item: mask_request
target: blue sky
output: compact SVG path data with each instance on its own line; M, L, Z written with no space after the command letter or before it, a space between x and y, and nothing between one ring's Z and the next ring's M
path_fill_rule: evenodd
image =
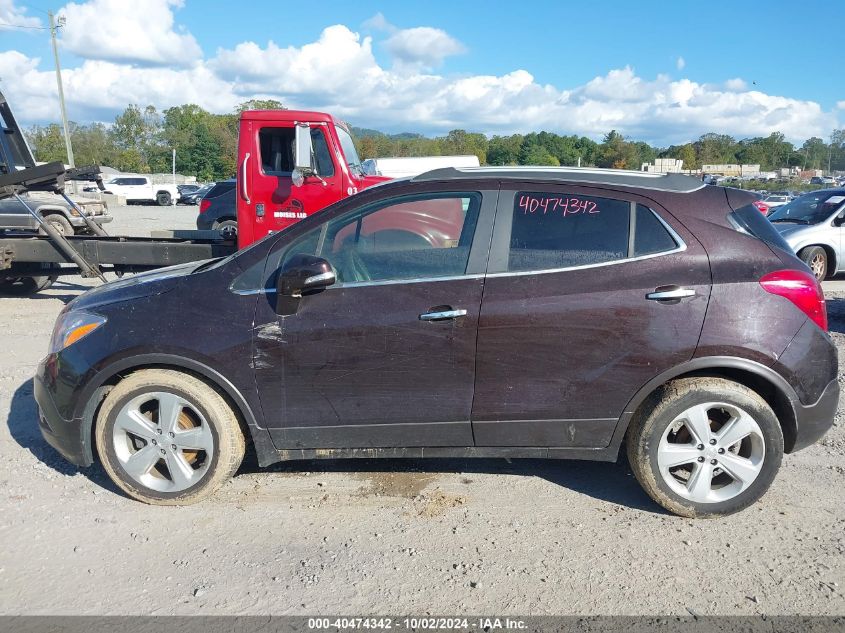
M440 133L455 125L492 133L548 129L596 136L614 127L633 137L665 144L691 139L710 129L739 136L762 135L779 128L793 140L815 134L826 136L845 121L844 55L837 25L845 24L845 1L703 3L642 1L485 3L477 2L321 2L311 11L300 5L287 10L282 2L250 1L248 11L234 11L232 3L215 0L91 0L53 8L69 17L61 52L71 115L78 120L104 119L130 102L147 101L161 108L190 99L212 110L226 111L231 103L253 96L272 96L297 107L329 109L357 124L393 131L406 130ZM32 121L54 118L46 105L35 107L36 89L46 89L51 60L47 31L32 29L0 30L0 89L32 104ZM45 1L0 0L0 22L45 26ZM89 35L99 17L103 43L91 43ZM167 80L186 86L166 89ZM100 94L90 84L102 82Z

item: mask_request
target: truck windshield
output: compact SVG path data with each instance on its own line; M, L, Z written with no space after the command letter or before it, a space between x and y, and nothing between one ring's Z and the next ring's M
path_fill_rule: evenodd
M364 174L358 154L351 136L344 128L336 125L336 131L341 144L342 150L346 158L347 163L351 171L359 175Z
M845 196L841 193L822 192L824 193L811 193L805 194L785 205L779 207L767 218L773 223L786 222L809 225L817 224L825 220L845 203Z

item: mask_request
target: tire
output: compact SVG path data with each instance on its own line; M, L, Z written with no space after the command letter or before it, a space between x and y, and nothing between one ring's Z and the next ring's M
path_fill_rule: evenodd
M57 280L58 275L52 274L33 276L22 276L16 277L12 276L15 270L13 265L12 269L6 272L7 277L0 277L0 296L16 296L20 297L33 295L40 291L48 289ZM42 264L42 268L47 272L57 267L52 264Z
M214 229L219 231L226 239L236 239L238 231L236 220L223 220L225 221L217 222L213 227Z
M826 250L822 247L818 246L811 246L802 250L799 256L801 260L809 266L814 275L819 281L823 281L828 275L828 258Z
M44 217L44 220L53 226L61 235L66 236L74 235L75 231L71 224L64 216L56 214L51 214ZM39 233L43 235L47 233L41 228L39 228Z
M166 191L157 192L156 201L159 206L170 206L172 202L172 197L170 193Z
M761 498L773 481L782 461L784 446L782 430L774 412L759 394L740 384L722 378L699 377L675 380L661 387L644 402L633 419L627 433L627 456L634 475L648 495L667 510L683 517L713 517L727 515L743 510ZM698 428L702 438L698 439L693 428ZM730 444L735 437L743 438ZM728 469L740 475L736 478Z
M210 496L237 471L245 452L245 437L234 411L217 391L195 376L178 371L163 369L148 369L135 372L118 384L105 399L96 422L95 437L97 451L104 468L114 483L129 496L145 503L156 505L186 505L198 502ZM158 415L168 410L175 412L159 423ZM148 419L142 423L137 422L139 414ZM134 412L134 418L128 415L129 410Z

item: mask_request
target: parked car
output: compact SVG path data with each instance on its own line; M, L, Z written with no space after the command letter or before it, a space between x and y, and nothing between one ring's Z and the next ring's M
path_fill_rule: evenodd
M791 201L791 197L787 195L770 194L762 198L761 202L765 204L768 208L767 215L771 213L774 209L787 203Z
M195 192L200 189L200 185L196 184L182 184L177 186L177 193L178 191L177 203L185 204L185 197Z
M149 176L118 176L104 182L105 193L124 196L128 203L137 202L154 202L161 206L168 206L174 203L178 198L177 186L172 184L154 183Z
M217 230L225 237L231 239L237 239L237 213L235 193L236 185L236 179L229 179L215 184L204 196L201 200L197 222L197 228L201 230Z
M38 367L34 387L43 437L73 463L89 466L97 456L114 483L131 497L153 504L187 504L207 497L236 471L249 443L262 466L286 459L357 457L520 457L616 460L623 442L635 476L654 501L683 516L721 515L741 510L760 498L774 479L783 456L816 442L831 427L838 404L837 353L829 335L821 286L743 191L711 187L686 176L562 168L441 169L363 190L227 258L181 265L113 282L85 293L68 304L56 323L48 355Z
M769 219L792 249L812 270L817 279L822 280L829 276L845 270L845 245L842 240L845 229L845 188L821 190L806 193L788 204L781 206L769 216Z
M201 186L195 191L182 195L181 200L183 204L195 205L211 190L215 183L209 183Z
M64 235L84 234L91 232L81 214L61 197L50 193L29 193L22 195L28 206L37 212L59 232ZM0 230L40 230L40 225L21 202L14 198L0 199ZM112 221L105 204L99 200L77 197L74 201L90 219L101 225Z

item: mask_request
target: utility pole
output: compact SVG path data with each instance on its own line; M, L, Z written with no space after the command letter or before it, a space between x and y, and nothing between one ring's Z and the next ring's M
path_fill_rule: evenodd
M65 25L65 20L64 16L60 16L57 23L52 11L48 12L49 18L52 47L54 55L56 75L60 105L66 149L68 164L71 168L75 166L69 131L64 97L63 88L56 38L57 29Z

